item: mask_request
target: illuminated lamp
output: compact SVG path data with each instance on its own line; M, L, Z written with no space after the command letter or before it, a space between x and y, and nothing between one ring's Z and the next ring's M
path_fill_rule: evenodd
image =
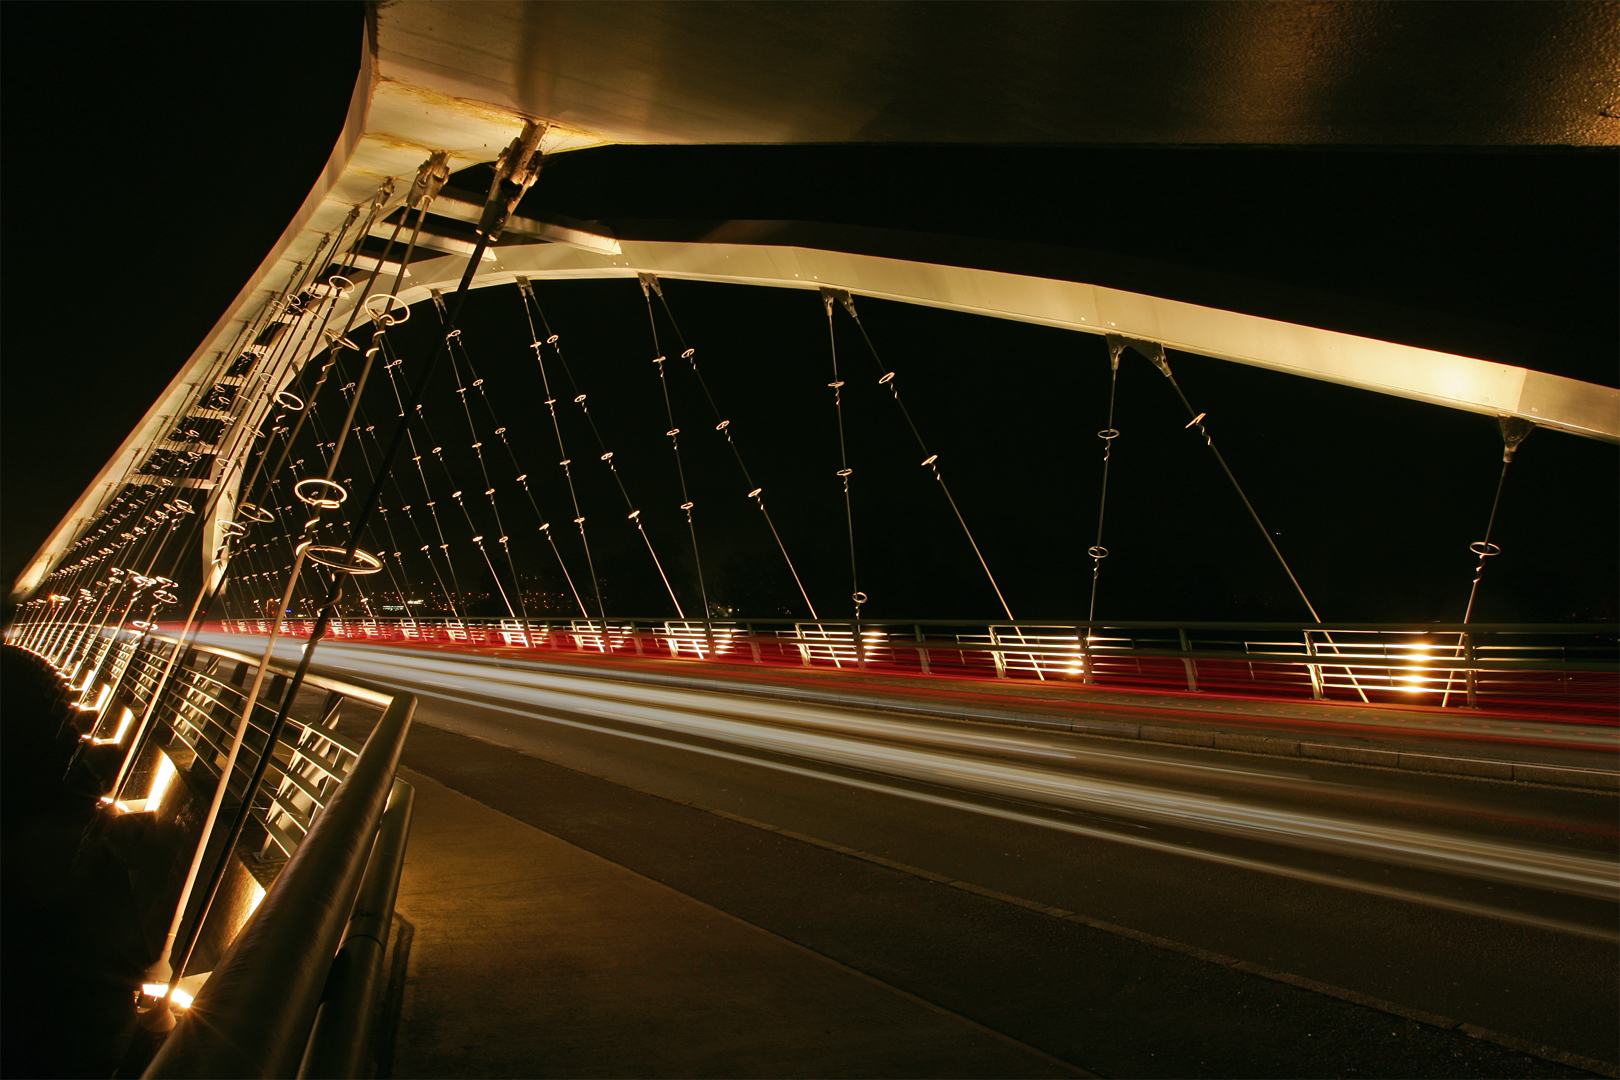
M117 745L121 743L134 719L134 715L129 707L123 707L118 728L111 738L93 738L88 740L94 745Z

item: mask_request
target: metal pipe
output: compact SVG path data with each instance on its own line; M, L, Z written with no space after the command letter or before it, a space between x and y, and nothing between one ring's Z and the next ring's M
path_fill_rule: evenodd
M294 1075L303 1056L337 947L351 916L416 704L415 696L400 693L386 709L350 773L261 904L144 1073L142 1077L282 1077Z
M396 777L365 875L349 919L344 942L335 959L322 1002L298 1074L299 1078L350 1078L364 1075L376 1002L385 985L384 964L398 886L406 852L414 802L413 787Z

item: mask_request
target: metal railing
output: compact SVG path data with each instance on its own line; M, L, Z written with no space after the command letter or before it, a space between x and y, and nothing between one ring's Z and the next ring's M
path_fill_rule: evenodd
M8 627L6 642L41 657L67 681L68 724L79 732L86 764L102 783L107 813L180 817L184 806L204 803L219 783L239 728L243 742L225 782L230 803L250 798L247 842L216 857L256 862L255 880L274 880L247 905L215 904L206 892L164 901L178 910L176 925L201 975L174 981L195 997L147 1075L293 1075L308 1047L313 1076L345 1070L366 1047L414 794L393 776L415 704L414 696L309 673L274 746L268 738L291 668L273 662L265 671L267 688L241 723L260 658L212 645L185 644L146 625L134 630L37 625ZM364 743L336 729L340 718L372 727ZM240 1048L257 1045L276 1066L249 1065ZM267 755L262 786L247 790L256 767ZM176 858L189 862L194 853L183 845ZM321 1008L320 1038L310 1041ZM334 967L340 941L347 959ZM364 877L366 901L355 904Z
M1439 706L1474 706L1620 719L1620 627L1613 624L1329 625L1286 623L1221 624L1197 622L999 623L928 620L689 620L469 619L335 620L328 635L338 640L460 648L554 650L604 655L696 659L735 664L853 669L937 677L1028 679L1130 689ZM235 619L221 628L245 634L266 633L268 623ZM297 635L301 624L294 619L287 631Z

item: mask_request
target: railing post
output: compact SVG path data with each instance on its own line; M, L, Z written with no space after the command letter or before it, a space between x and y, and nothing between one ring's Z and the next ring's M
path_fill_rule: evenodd
M1188 657L1183 659L1186 674L1187 690L1194 692L1198 691L1196 664L1194 659ZM1184 628L1177 628L1183 653L1191 653L1191 647L1188 635Z
M1316 649L1308 628L1304 633L1307 656L1313 659L1307 661L1307 666L1312 688L1313 699L1322 700L1325 696L1321 668L1313 661L1316 654Z
M1475 659L1475 652L1472 635L1466 632L1463 636L1464 644L1464 656L1465 662L1468 666L1465 671L1466 703L1468 708L1477 708L1477 683L1476 672L1472 664Z

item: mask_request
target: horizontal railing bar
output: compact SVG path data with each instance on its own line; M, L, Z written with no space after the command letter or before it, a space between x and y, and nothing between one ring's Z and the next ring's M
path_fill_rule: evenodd
M285 767L274 761L267 769L267 777L272 773L276 773L275 782L279 784L284 782L290 785L309 798L318 806L323 805L326 799L311 782L297 773L295 764L290 763ZM321 766L320 771L328 778L341 783L344 778ZM301 753L298 759L306 761L311 760Z
M1190 650L1145 648L1092 642L1082 648L1076 639L1064 642L990 640L968 641L933 638L919 640L909 636L862 643L861 651L870 656L880 651L935 652L957 651L1076 660L1089 652L1093 657L1122 656L1145 659L1176 659L1297 665L1304 667L1377 667L1425 664L1432 670L1515 670L1620 672L1620 660L1547 660L1535 658L1463 658L1455 645L1443 649L1454 655L1438 655L1434 652L1390 656L1342 651L1324 652L1329 646L1315 643L1316 655L1307 654L1304 642L1233 642L1230 650L1203 648ZM777 637L740 636L729 639L730 644L747 645L750 641L793 646L826 653L836 650L839 659L855 660L857 649L852 639L789 636ZM1251 649L1256 643L1272 648L1294 648L1300 652L1262 652Z
M392 700L392 696L380 690L359 684L311 673L304 680L305 685L338 693L385 709ZM247 664L255 668L259 667L261 658L209 644L194 643L189 647L197 653L213 655ZM166 635L151 635L161 640L180 645L179 639ZM290 670L277 672L276 665L272 662L271 674L291 674ZM298 639L288 638L292 642Z
M337 761L329 762L301 748L294 747L294 756L284 764L273 756L270 768L292 780L293 775L289 770L297 768L296 761L303 761L313 766L327 777L340 783L345 779L347 772L340 773L336 771L341 767ZM313 798L320 798L313 792L309 792ZM281 745L286 748L289 744L283 741Z

